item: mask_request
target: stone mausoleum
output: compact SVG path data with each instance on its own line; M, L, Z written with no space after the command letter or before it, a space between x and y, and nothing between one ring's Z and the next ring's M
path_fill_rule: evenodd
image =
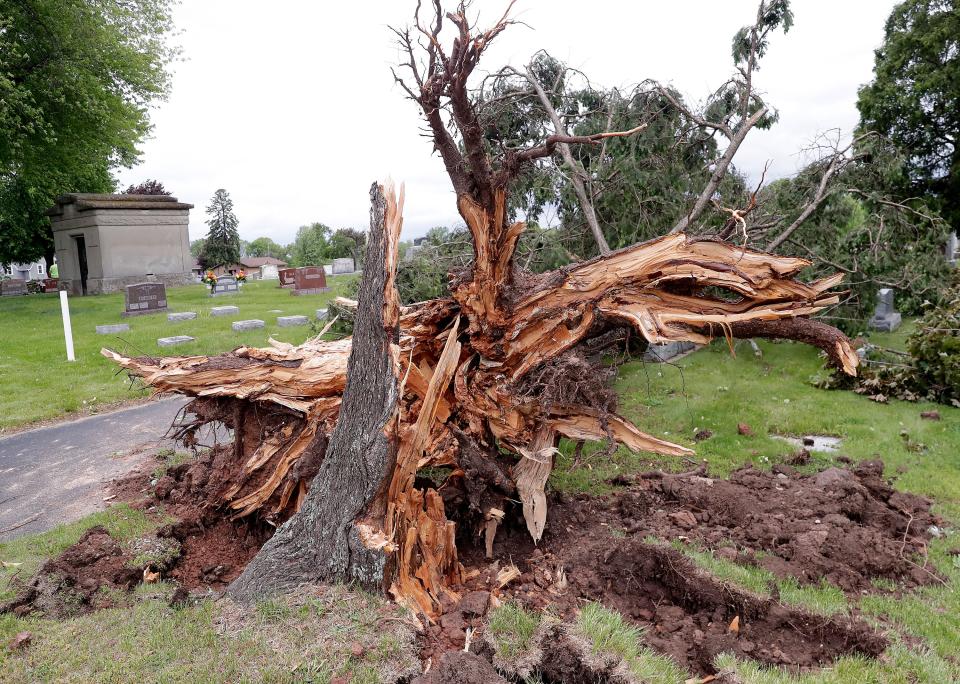
M52 227L61 284L72 294L79 295L107 293L122 290L126 285L148 281L177 285L193 282L191 271L193 260L190 254L188 229L189 211L194 205L178 202L175 197L158 195L90 194L67 194L57 198L56 205L47 211Z

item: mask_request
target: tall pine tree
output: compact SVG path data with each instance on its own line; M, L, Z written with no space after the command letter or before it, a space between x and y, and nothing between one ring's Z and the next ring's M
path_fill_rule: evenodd
M233 211L233 202L226 190L218 189L213 196L211 202L205 211L209 217L206 222L209 228L202 254L200 260L204 268L212 268L237 263L241 257L240 242L238 231L238 221Z

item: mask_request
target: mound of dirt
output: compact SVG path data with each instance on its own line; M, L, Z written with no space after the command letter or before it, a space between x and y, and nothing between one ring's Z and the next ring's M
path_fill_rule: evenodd
M728 480L709 478L697 473L641 478L608 509L614 517L607 521L631 534L669 539L687 538L721 551L721 555L755 563L781 577L792 576L804 584L825 580L848 592L873 591L872 579L882 578L894 581L904 588L928 583L936 577L924 564L930 526L941 523L931 512L929 499L896 491L882 480L883 463L869 460L858 465L854 470L831 468L810 476L801 476L787 466L774 466L778 472L763 472L749 466L735 471Z
M113 488L118 497L145 509L160 502L166 514L178 520L157 530L157 538L177 541L180 547L179 558L164 575L164 579L173 579L189 590L198 588L223 589L239 575L276 528L255 518L233 519L219 507L221 495L238 471L230 448L221 447L201 455L198 459L169 468L163 476L154 481L149 468L139 471L117 482Z
M87 530L77 542L55 558L48 560L12 602L0 607L0 614L10 612L21 615L34 611L42 612L46 617L65 618L113 605L113 596L106 589L127 592L142 581L142 569L132 564L133 556L100 525Z

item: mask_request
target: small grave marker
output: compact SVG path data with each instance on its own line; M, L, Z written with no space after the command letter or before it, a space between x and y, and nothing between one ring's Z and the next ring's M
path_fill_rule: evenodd
M334 274L342 274L353 273L355 270L355 264L353 258L337 258L333 260L332 269Z
M183 335L176 336L157 338L157 344L162 347L168 347L190 342L195 341L194 337Z
M319 294L330 290L327 286L324 272L322 268L314 267L305 267L296 269L294 289L290 294L297 295Z
M167 303L165 285L161 283L146 282L125 286L125 309L121 315L126 317L163 312L167 310Z
M308 323L308 317L304 315L295 315L291 316L280 316L277 318L277 322L280 327L291 327L307 325Z
M10 279L0 282L0 296L16 296L29 294L28 293L26 281L21 279Z
M130 330L129 324L123 323L119 324L96 325L96 333L101 335L116 334L114 333L126 332Z
M169 313L167 316L168 321L172 322L176 322L188 320L192 320L197 318L197 312L178 312L176 313Z
M46 293L50 293L59 291L59 279L44 279L43 282L44 285L43 290Z
M220 306L218 307L212 307L210 311L211 316L217 317L224 316L239 314L239 307L235 306Z
M877 298L877 303L874 315L869 322L869 327L874 330L886 332L891 332L897 329L901 323L901 314L895 311L894 302L894 291L890 288L883 288L878 291Z
M287 268L278 270L279 282L279 287L284 288L292 288L295 283L296 268Z
M210 293L213 297L240 293L239 292L239 285L236 279L232 276L221 276L213 286Z
M325 308L321 309L316 309L316 319L319 321L327 320L328 316L328 309Z
M255 319L246 320L236 321L232 323L232 329L235 331L241 331L257 329L265 327L265 323L263 320Z

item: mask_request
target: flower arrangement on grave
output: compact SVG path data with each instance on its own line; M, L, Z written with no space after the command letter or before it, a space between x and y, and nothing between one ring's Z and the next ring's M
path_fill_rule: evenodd
M238 284L242 284L246 282L247 278L245 271L241 269L235 275L236 281L237 279Z
M218 277L212 270L208 270L204 275L200 281L208 286L211 291L212 291L218 281Z

